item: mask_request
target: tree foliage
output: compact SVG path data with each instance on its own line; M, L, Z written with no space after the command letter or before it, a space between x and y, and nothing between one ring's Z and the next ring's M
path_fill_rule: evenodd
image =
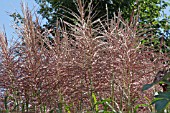
M163 11L169 6L170 6L168 2L166 2L166 0L115 0L82 0L85 4L84 8L86 9L86 12L88 12L88 7L90 3L93 8L91 9L93 17L92 19L95 20L107 14L110 19L114 17L114 14L117 14L120 10L122 15L124 19L129 21L129 25L130 25L134 18L133 17L137 15L138 15L139 19L137 20L140 25L139 27L146 31L142 36L146 36L151 38L147 38L142 42L146 45L152 46L153 44L155 49L159 49L161 48L163 52L168 51L169 51L170 41L170 16L166 15ZM35 0L36 2L40 7L38 13L42 15L42 17L46 19L47 21L45 25L44 26L49 29L55 29L55 27L57 19L61 19L70 23L76 24L76 18L72 15L72 11L73 12L79 15L80 15L78 10L76 7L76 0ZM21 20L21 16L15 12L12 16L17 23L18 25L18 20ZM163 45L161 44L165 45L167 46L161 46ZM51 34L54 36L54 33Z
M55 26L56 19L59 18L63 18L63 17L61 14L65 13L63 14L67 16L72 16L67 13L66 13L64 9L66 8L69 9L74 12L78 13L77 9L76 8L75 0L34 0L40 5L40 9L39 12L42 16L48 20L48 24L52 25L53 23ZM131 6L134 0L115 0L103 0L97 1L99 0L93 0L92 2L92 6L94 7L92 15L96 13L95 19L96 19L107 14L105 13L108 11L109 18L112 18L114 14L114 12L118 12L120 8L123 12L124 18L128 18L132 9L132 7ZM86 6L85 5L86 9L91 1L91 0L85 0Z
M122 13L124 19L129 19L131 22L130 17L130 15L134 16L138 11L140 18L139 22L143 25L144 24L145 24L149 25L154 28L161 28L165 33L170 28L169 23L169 17L165 14L163 13L165 8L170 4L164 0L120 0L103 0L97 1L99 0L93 0L92 5L94 8L93 13L97 13L96 19L106 14L108 8L108 12L109 18L112 18L114 16L114 12L118 12L120 10ZM63 7L67 8L73 11L73 12L77 12L77 10L75 4L75 0L35 0L40 6L40 10L38 11L42 16L48 20L48 25L52 25L55 24L57 18L62 18L62 14L64 13L69 16L63 9ZM85 0L87 6L89 2L90 3L91 0ZM136 13L134 12L135 10L136 12Z
M145 28L148 32L144 35L152 34L156 34L154 36L158 37L160 38L162 34L165 37L167 46L168 45L170 45L169 41L170 31L169 33L170 25L170 16L166 15L163 11L169 6L170 6L168 2L166 2L166 0L120 0L99 0L101 1L95 0L85 0L81 0L86 4L84 8L87 9L89 4L92 3L91 7L93 7L92 11L92 15L96 15L92 18L95 20L102 16L106 15L107 12L108 14L108 18L113 18L114 16L114 12L116 15L118 11L121 11L122 17L127 20L128 20L130 24L133 20L132 21L132 17L138 14L139 18L138 22L139 22L141 28ZM47 21L45 26L48 28L54 28L54 27L56 23L57 19L61 18L66 21L68 21L74 23L76 22L76 19L67 11L69 10L72 12L76 12L78 15L78 10L77 10L75 2L77 0L35 0L36 2L40 7L38 13L42 15L42 17L46 19ZM21 20L21 16L15 12L11 15L13 17L15 21ZM152 31L148 31L149 28L152 28ZM151 42L154 43L156 42Z

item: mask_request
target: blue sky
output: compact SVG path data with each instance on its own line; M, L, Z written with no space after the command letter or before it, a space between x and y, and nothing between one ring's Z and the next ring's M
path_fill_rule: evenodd
M8 15L15 12L20 12L18 13L22 14L21 11L21 0L4 0L0 0L0 31L4 31L3 25L4 27L5 25L5 30L8 38L12 38L14 35L14 37L18 36L13 32L15 31L12 26L13 19ZM35 0L22 0L24 3L28 3L29 8L31 9L35 8L36 10L38 7L38 6L35 2Z
M0 0L0 31L4 31L3 26L4 24L7 35L8 38L12 38L12 36L16 37L17 36L14 32L14 29L11 27L12 23L12 18L8 15L11 13L13 13L17 11L17 12L21 13L21 6L20 8L21 4L20 5L21 1L21 0L5 0ZM32 9L33 9L34 5L37 10L38 6L35 2L35 0L22 0L23 1L23 2L28 3L29 8ZM169 7L165 10L165 14L166 14L170 15L170 11L169 13L170 7ZM167 1L169 0L165 0ZM7 13L8 12L10 13Z

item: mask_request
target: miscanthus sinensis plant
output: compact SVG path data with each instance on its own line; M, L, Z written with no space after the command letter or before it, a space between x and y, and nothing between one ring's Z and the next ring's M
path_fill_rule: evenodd
M12 46L8 47L8 41L3 33L0 34L0 60L1 64L0 73L0 85L5 91L1 99L1 109L9 111L36 112L54 112L58 111L67 112L92 112L104 109L104 106L100 105L96 108L97 103L95 99L99 100L110 99L108 103L111 107L107 110L112 110L126 113L127 112L134 112L135 106L144 103L148 103L146 98L151 99L153 92L152 88L148 93L142 93L141 89L144 84L149 83L154 79L154 74L166 67L165 63L168 59L164 53L155 52L155 49L151 46L146 46L141 42L148 36L140 36L143 30L138 28L138 18L136 16L131 24L122 19L120 11L113 19L108 19L106 15L95 20L90 3L86 6L81 0L77 0L76 4L77 6L78 14L71 11L67 10L76 20L75 24L60 20L56 22L55 37L51 37L53 41L49 40L51 31L47 29L42 32L38 17L30 12L27 7L23 7L23 22L20 26L16 26L19 37L22 37L20 42L15 42ZM139 109L142 113L151 111L151 108L147 107L142 109ZM33 22L33 15L37 18Z

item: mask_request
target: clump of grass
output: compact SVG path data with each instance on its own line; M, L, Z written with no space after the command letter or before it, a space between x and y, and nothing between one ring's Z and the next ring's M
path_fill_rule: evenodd
M56 22L56 37L50 37L50 31L46 29L42 34L41 31L41 26L37 17L35 21L33 21L31 12L26 8L23 7L23 22L19 28L19 32L22 38L21 42L18 42L9 48L6 37L1 32L0 39L1 54L0 59L3 69L1 69L0 78L2 82L1 86L6 90L4 95L9 97L2 109L28 112L79 112L94 111L96 112L105 108L104 104L108 103L108 110L124 112L134 112L136 104L146 103L145 96L152 98L152 91L145 95L141 93L141 87L152 80L155 72L165 67L164 60L167 60L166 55L162 53L156 53L152 47L145 46L140 42L147 37L140 37L141 30L138 29L137 21L134 20L133 24L129 25L129 23L121 18L121 14L115 15L113 19L110 20L104 17L98 18L100 19L94 21L90 3L88 4L87 11L84 9L86 4L82 3L81 0L77 0L76 5L79 12L78 14L67 10L77 20L76 24L69 23L65 21L60 20ZM112 101L100 101L103 102L99 107L97 101L104 100L108 98ZM52 38L52 43L48 37ZM147 110L151 110L148 107Z

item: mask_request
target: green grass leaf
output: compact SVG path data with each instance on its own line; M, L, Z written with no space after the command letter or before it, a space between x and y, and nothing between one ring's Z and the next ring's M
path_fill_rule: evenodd
M154 96L156 97L154 98L161 98L170 100L170 92L159 92L159 94Z
M155 104L155 108L157 112L160 112L164 110L168 104L169 102L169 100L165 99L162 99L158 100L154 102Z
M150 88L155 84L153 83L151 84L145 84L142 89L142 91L148 90Z

